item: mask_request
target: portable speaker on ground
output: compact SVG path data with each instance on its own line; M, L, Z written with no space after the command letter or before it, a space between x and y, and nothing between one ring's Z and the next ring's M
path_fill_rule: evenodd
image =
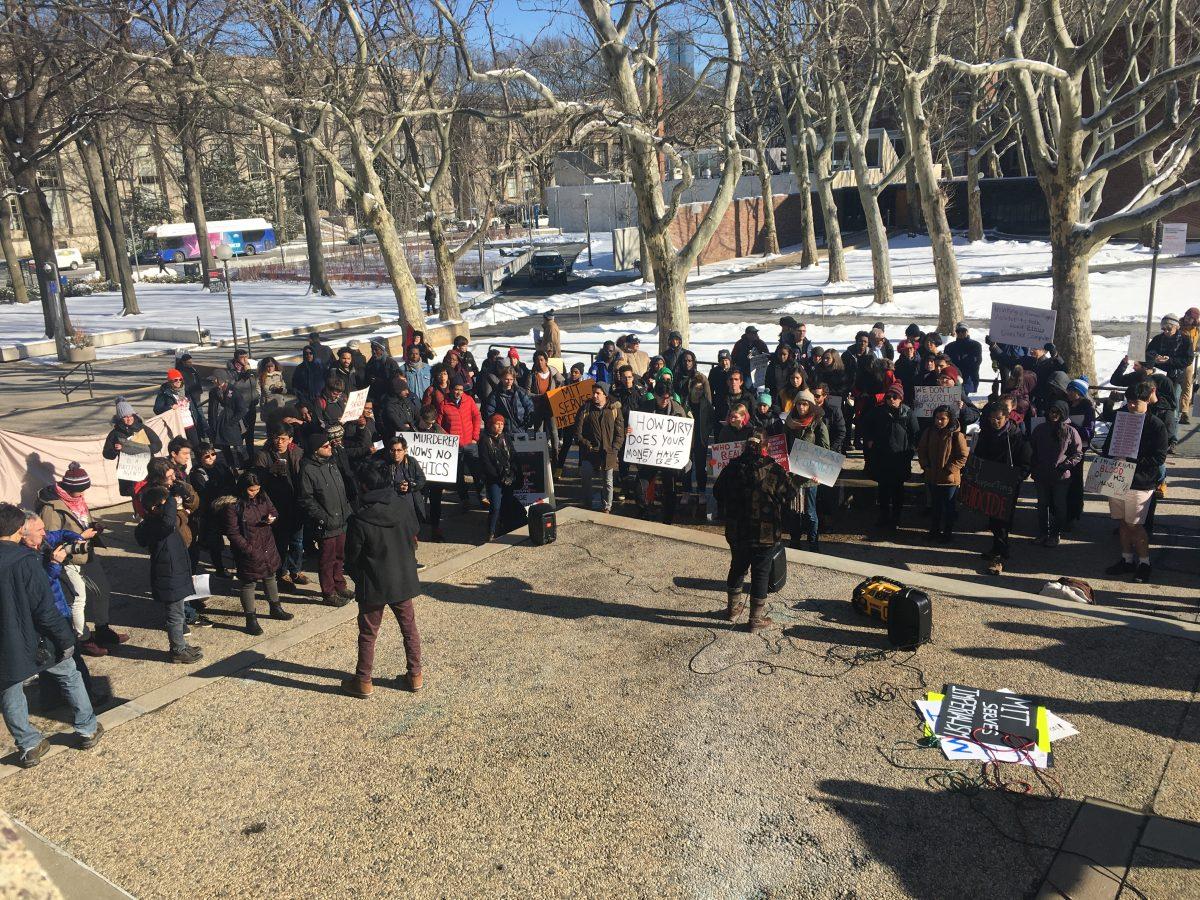
M768 587L768 593L776 593L783 589L786 584L787 574L786 544L777 543L772 552L770 573Z
M913 650L930 640L932 629L932 615L930 596L922 591L906 587L889 599L887 616L888 638L893 648L904 650Z
M557 534L556 521L556 512L553 506L546 504L535 504L528 509L529 522L529 534L532 545L542 545L554 542Z

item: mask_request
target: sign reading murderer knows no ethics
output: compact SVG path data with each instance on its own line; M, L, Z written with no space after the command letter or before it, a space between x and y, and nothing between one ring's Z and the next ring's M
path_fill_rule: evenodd
M989 333L992 340L998 343L1031 348L1040 348L1053 341L1056 318L1056 311L996 302L992 304Z
M683 469L690 457L694 423L692 419L638 411L632 411L629 418L631 433L626 436L623 460L630 463L670 469Z
M459 454L459 435L429 432L416 432L406 431L401 433L408 445L408 453L420 466L428 481L446 484L453 484L457 482Z

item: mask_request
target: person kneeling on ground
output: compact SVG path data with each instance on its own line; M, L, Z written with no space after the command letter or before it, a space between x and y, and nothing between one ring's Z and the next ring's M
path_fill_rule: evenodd
M1110 516L1118 521L1122 557L1118 562L1106 569L1107 574L1113 576L1134 573L1136 582L1149 583L1152 574L1148 534L1144 526L1152 504L1155 489L1164 476L1169 440L1168 428L1156 417L1147 413L1156 388L1152 383L1143 382L1135 387L1135 395L1128 408L1128 412L1145 415L1136 464L1130 489L1121 497L1109 499ZM1108 454L1111 431L1103 451Z
M731 551L731 561L727 579L727 597L726 618L734 623L744 610L743 579L749 568L751 576L749 632L754 633L774 624L766 614L767 595L773 549L781 541L783 515L797 497L797 488L794 481L778 463L767 455L767 439L763 430L756 430L746 442L746 449L721 472L714 486L714 494L725 516L725 535Z
M134 531L138 544L149 549L151 595L153 599L165 606L166 628L170 646L170 658L172 663L189 664L199 661L203 654L199 648L189 645L185 639L184 611L185 599L193 593L191 565L186 544L178 529L177 502L166 487L156 486L144 489L140 495L144 518Z
M355 675L341 682L342 689L352 696L365 699L373 693L372 680L376 642L385 610L390 608L402 630L407 668L404 687L414 692L422 688L423 680L419 637L412 599L421 592L416 566L415 547L419 526L411 504L402 503L394 488L392 475L384 465L371 460L359 472L362 506L349 525L346 543L346 565L356 582L358 607L358 657Z

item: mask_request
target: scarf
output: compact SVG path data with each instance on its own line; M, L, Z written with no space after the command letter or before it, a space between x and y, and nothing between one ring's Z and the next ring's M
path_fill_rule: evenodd
M815 417L815 411L811 411L807 417L802 417L798 414L793 414L793 419L798 422L799 422L802 427L807 428L813 424Z
M74 495L66 491L59 485L55 483L55 490L57 495L64 503L82 526L86 529L90 521L90 513L86 500L82 494Z

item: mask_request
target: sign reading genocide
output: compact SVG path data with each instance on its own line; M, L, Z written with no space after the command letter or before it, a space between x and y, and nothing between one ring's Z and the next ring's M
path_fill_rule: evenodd
M1011 520L1023 478L1022 474L1015 468L1001 463L982 459L973 453L968 459L962 471L959 498L961 505L966 508L975 510L989 517L1006 521Z
M949 684L944 687L944 697L933 731L941 737L964 739L993 746L1008 747L1024 744L1037 745L1039 737L1039 720L1045 723L1046 715L1044 709L1033 700L1013 693L986 690L955 684Z
M459 454L459 436L455 435L427 432L416 432L406 431L401 433L407 443L409 455L419 464L427 479L432 482L452 484L457 482Z
M914 387L915 414L918 418L932 417L935 409L944 405L948 406L953 410L958 410L958 402L962 396L962 387L957 385L945 386L918 385Z
M119 480L136 482L145 480L147 476L148 465L152 456L148 449L144 452L138 452L127 448L118 454L116 473Z
M786 471L791 471L787 443L786 435L781 434L768 436L767 445L768 455L773 459Z
M991 309L990 336L994 342L1030 348L1040 348L1053 341L1056 316L1056 311L1002 303L993 303Z
M680 469L685 467L690 457L694 423L692 419L638 411L632 411L629 418L630 433L626 438L623 458L627 462L661 468Z
M1139 453L1142 430L1146 415L1122 411L1117 412L1109 443L1108 452L1111 457L1117 458L1136 459Z
M802 440L796 440L793 444L789 457L789 470L798 475L816 480L819 484L830 487L835 485L845 460L843 455L834 451L819 447Z
M573 426L577 414L582 405L591 399L595 383L594 379L588 378L576 383L565 385L547 392L546 396L557 427L561 430Z
M1088 471L1085 482L1085 491L1112 498L1123 498L1131 488L1136 463L1127 460L1098 456L1093 461Z
M351 391L348 395L344 412L340 420L343 424L357 419L363 414L368 393L368 388L355 391Z

